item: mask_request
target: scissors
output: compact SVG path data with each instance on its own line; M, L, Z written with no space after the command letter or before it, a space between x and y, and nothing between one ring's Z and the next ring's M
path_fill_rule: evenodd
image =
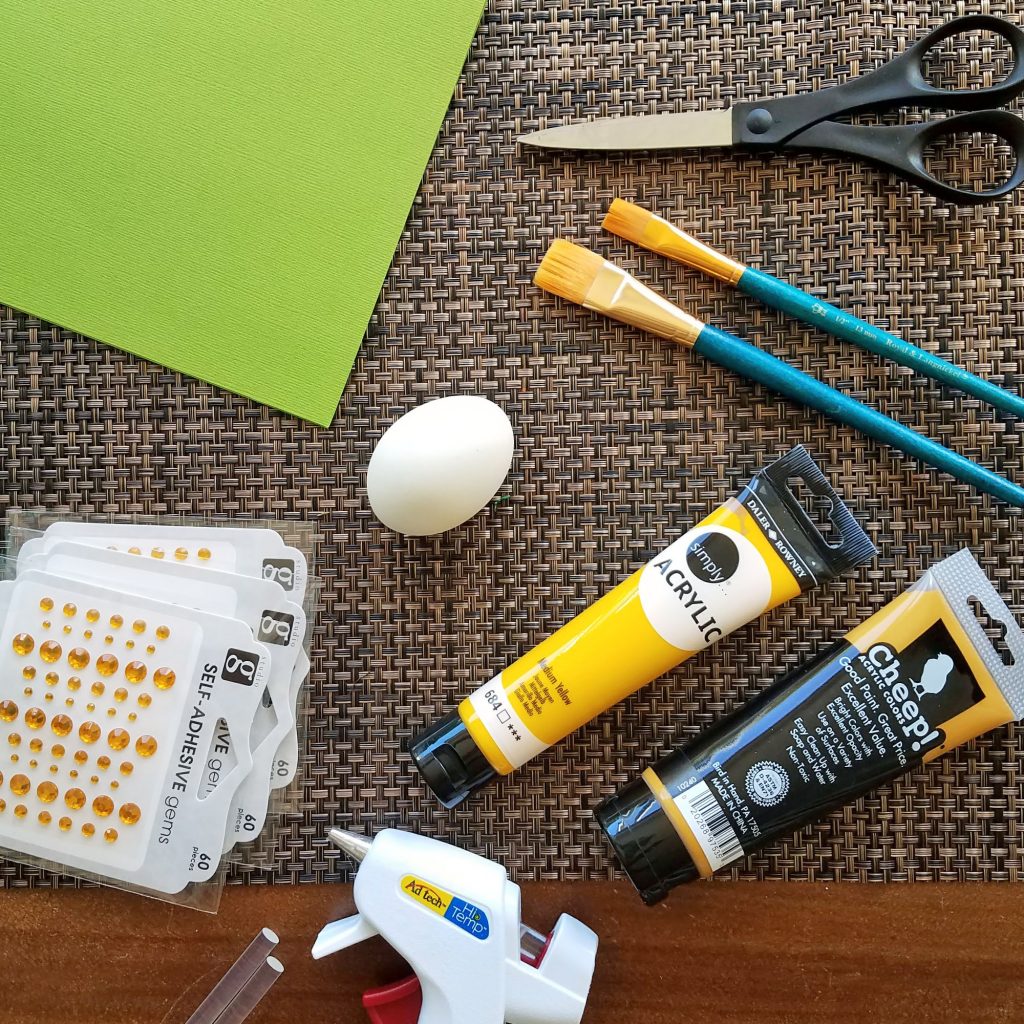
M547 148L614 151L736 147L771 150L821 149L864 158L895 172L942 199L958 203L980 203L1006 195L1024 182L1024 120L1008 111L991 108L1009 102L1024 92L1024 31L1004 19L988 15L969 15L952 20L932 31L877 70L834 87L758 102L740 102L725 110L614 117L546 129L520 137L520 143ZM1013 65L1005 79L991 86L966 89L943 89L927 82L922 65L929 51L948 38L971 31L987 31L1002 37L1012 49ZM1012 172L1000 184L978 191L955 186L929 173L924 160L927 149L939 140L967 133L995 134L1009 144L1016 158ZM970 112L915 124L885 126L846 123L833 119L856 114L891 110L906 106Z

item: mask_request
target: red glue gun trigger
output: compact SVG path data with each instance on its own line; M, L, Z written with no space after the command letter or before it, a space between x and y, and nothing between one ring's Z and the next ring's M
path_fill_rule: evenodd
M414 974L401 981L367 991L363 994L362 1002L372 1024L418 1024L422 1005L422 993L418 977Z

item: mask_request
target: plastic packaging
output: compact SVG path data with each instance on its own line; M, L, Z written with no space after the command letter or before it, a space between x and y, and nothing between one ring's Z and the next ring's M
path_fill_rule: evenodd
M74 750L84 760L67 764L77 779L89 763L84 805L67 809L95 815L79 823L73 814L44 816L36 826L71 833L125 853L110 870L111 852L94 864L81 855L66 856L67 842L56 853L27 841L27 829L0 839L4 855L206 910L215 911L223 879L222 858L257 869L273 859L278 816L294 802L308 658L306 650L314 592L309 573L316 533L305 523L240 525L223 521L66 521L45 513L13 512L7 537L14 558L5 565L6 587L19 595L40 576L55 594L41 596L35 629L64 642L49 673L34 664L25 668L48 685L39 712L44 716L62 700L74 730L84 728L96 751ZM144 733L157 743L142 772L129 765L132 786L150 785L144 795L150 802L162 776L173 788L161 796L164 833L157 851L124 836L153 835L154 808L134 799L120 828L94 817L125 791L115 752L134 740L148 714L164 731ZM162 659L166 646L184 634L168 623L198 619L210 644L233 640L222 656L195 645ZM202 804L202 837L184 858L168 848L192 835L193 809L172 806L175 798L191 799L193 773L200 778L198 804ZM45 764L40 744L31 767L63 781L56 796L78 788L57 762ZM168 700L171 694L179 695L186 733L172 736L177 720ZM20 596L17 615L0 619L7 632L28 615ZM79 615L46 611L52 608L86 609ZM104 789L99 805L89 786ZM103 655L109 678L98 671ZM130 845L142 858L131 862ZM229 699L236 688L246 696ZM56 746L70 757L67 743Z

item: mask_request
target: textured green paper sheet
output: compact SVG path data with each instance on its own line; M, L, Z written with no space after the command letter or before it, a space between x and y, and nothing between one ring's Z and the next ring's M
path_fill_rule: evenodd
M322 425L331 421L481 13L481 0L6 0L0 11L0 301Z

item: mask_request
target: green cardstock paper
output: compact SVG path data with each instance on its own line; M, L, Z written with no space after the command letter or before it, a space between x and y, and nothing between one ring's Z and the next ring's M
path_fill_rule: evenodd
M322 425L330 424L480 17L482 0L11 0L0 5L0 302Z

